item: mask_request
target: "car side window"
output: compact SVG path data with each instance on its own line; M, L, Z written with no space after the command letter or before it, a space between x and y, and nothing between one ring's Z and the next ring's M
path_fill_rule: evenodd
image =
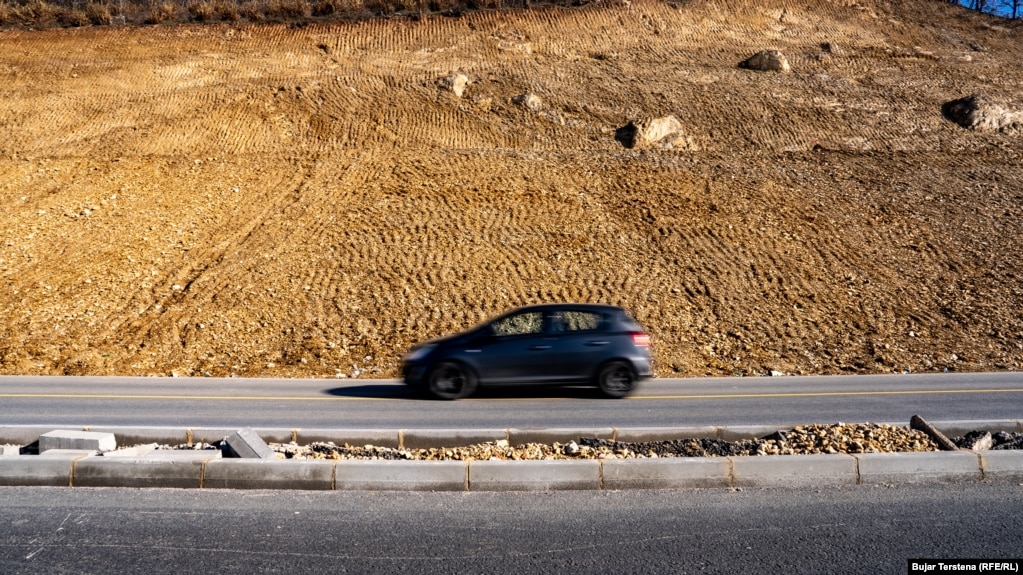
M602 315L592 312L568 310L559 312L552 317L552 332L559 333L569 332L590 331L598 329L602 322Z
M537 311L535 312L527 312L514 315L496 321L491 324L494 335L499 336L504 336L534 334L541 333L543 324L543 316L542 312Z

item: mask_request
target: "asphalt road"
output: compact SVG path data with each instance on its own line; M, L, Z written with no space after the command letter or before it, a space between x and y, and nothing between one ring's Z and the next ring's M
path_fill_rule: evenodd
M1023 554L1023 532L1019 528L1023 489L1019 484L982 484L790 489L530 493L446 493L300 492L18 488L0 488L0 572L6 575L215 573L219 575L374 573L598 574L766 574L904 574L910 558L1020 558Z
M638 427L763 424L780 426L816 422L908 422L913 414L932 420L1016 419L1023 416L1023 373L913 374L914 375L656 379L644 382L634 396L624 400L606 400L587 388L483 390L471 399L448 402L420 398L396 381L380 380L50 377L0 377L0 425L223 426L373 429L415 428Z

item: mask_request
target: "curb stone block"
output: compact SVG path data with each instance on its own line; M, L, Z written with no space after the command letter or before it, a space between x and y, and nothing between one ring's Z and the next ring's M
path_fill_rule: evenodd
M41 458L64 457L82 458L87 457L98 456L101 452L95 450L81 449L52 449L35 456Z
M73 466L76 456L55 456L47 458L41 458L35 455L20 455L0 458L0 486L41 486L66 487L70 485Z
M172 461L153 459L148 457L130 458L112 458L96 457L83 459L76 462L73 478L73 485L77 487L122 487L145 488L201 488L201 482L203 465L203 461Z
M346 460L337 462L335 470L335 490L357 490L380 491L396 490L403 491L466 491L467 465L465 461L400 461Z
M0 447L0 456L16 456L20 455L21 446L16 445L4 445Z
M980 452L984 474L984 479L997 480L1023 481L1023 450L992 450Z
M933 423L931 424L948 437L962 436L972 431L988 431L993 433L999 431L1016 432L1018 426L1018 422L1014 420L965 420L961 421L953 421Z
M27 445L38 441L39 436L53 430L55 426L0 426L0 443L6 444Z
M949 452L883 453L856 454L852 456L859 462L860 482L864 484L974 481L982 479L980 463L980 457L977 453L966 451Z
M240 458L272 459L276 458L275 454L264 440L251 429L247 428L236 431L224 439L227 450Z
M250 489L332 490L335 462L322 460L280 460L268 461L248 459L220 459L209 461L206 465L203 486L209 488Z
M591 428L587 429L573 428L551 428L535 429L513 428L508 430L508 441L511 446L515 446L530 443L544 443L551 444L556 442L564 444L574 441L578 442L581 437L591 437L610 440L614 437L615 429L609 428Z
M739 426L723 426L718 428L718 438L727 441L734 441L744 439L754 439L766 436L781 430L790 430L796 425L743 425Z
M716 457L692 457L690 458L666 458L629 460L619 459L606 459L601 461L603 482L603 490L696 488L712 487L730 487L731 462L726 458Z
M857 461L852 456L844 454L811 454L807 455L776 455L731 457L734 487L796 486L827 485L853 485L857 483Z
M113 433L81 431L73 430L55 430L39 435L39 453L55 449L80 449L102 451L111 451L118 447Z
M196 461L203 462L222 458L222 450L203 449L205 450L154 450L143 457L148 460L175 461Z
M352 446L359 446L372 445L380 447L399 448L399 435L398 431L380 430L348 430L326 429L296 429L297 442L300 446L317 442L331 442L341 447L346 443Z
M254 430L258 436L266 442L283 443L288 443L293 441L297 430L289 428L255 428Z
M633 428L615 429L615 439L619 442L641 442L664 441L680 439L716 439L718 435L718 428L714 426L700 426L702 427L664 428Z
M600 490L600 460L575 460L503 461L470 461L468 465L469 473L469 490L474 491L536 491L559 490Z
M225 438L238 430L238 428L190 428L186 430L186 437L191 439L185 443L194 444L215 444L225 439Z
M436 430L404 430L400 431L402 447L409 449L449 448L508 439L508 432L504 429L488 429L470 430L448 429L438 429Z
M188 443L188 434L184 428L156 427L89 427L85 430L92 432L112 433L116 438L118 445L131 446L135 445L156 443L161 444L176 445Z

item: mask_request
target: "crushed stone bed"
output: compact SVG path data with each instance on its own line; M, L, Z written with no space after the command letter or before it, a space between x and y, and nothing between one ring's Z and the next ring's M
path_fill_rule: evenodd
M421 449L393 448L369 445L357 446L320 442L305 445L270 443L271 447L281 459L387 460L443 461L448 460L557 460L584 459L630 459L671 457L744 456L794 454L872 453L937 451L938 447L925 433L905 427L873 424L838 424L800 425L790 430L776 432L761 438L730 441L709 438L668 440L647 442L626 442L584 437L577 442L545 444L529 443L513 446L505 440L463 446ZM993 435L992 449L1023 449L1023 434L1000 432ZM969 435L952 439L961 447L970 439Z

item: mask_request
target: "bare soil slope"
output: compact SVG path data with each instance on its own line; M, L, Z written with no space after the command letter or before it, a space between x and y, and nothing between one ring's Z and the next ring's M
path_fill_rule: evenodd
M653 335L659 376L1014 369L1023 364L1023 139L1019 131L966 130L942 116L943 103L977 92L1023 109L1023 28L934 1L693 0L683 4L638 0L629 4L301 26L185 26L0 32L0 373L394 377L403 351L413 342L461 329L512 306L556 299L625 305ZM679 119L685 135L672 146L625 147L623 126L670 115ZM765 48L780 50L792 65L790 74L742 69L738 64ZM454 72L469 79L461 97L439 85Z

